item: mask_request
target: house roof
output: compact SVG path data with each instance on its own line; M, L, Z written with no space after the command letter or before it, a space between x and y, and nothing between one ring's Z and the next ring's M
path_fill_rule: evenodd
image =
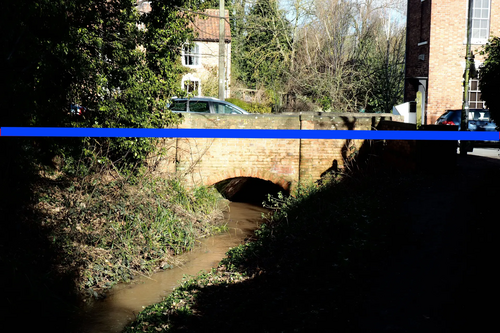
M196 17L193 23L193 28L195 36L193 40L198 41L219 42L219 9L206 9L205 12L206 16L204 15L200 15ZM225 42L231 42L231 35L229 21L229 14L228 10L225 10Z

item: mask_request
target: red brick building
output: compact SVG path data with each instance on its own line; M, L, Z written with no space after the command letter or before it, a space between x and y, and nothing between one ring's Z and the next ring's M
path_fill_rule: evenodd
M478 52L491 36L500 36L500 0L408 0L405 88L405 101L417 101L417 107L421 108L423 117L422 124L433 124L439 116L449 109L461 109L463 97L463 77L465 66L466 39L468 1L473 1L472 40L472 49L477 69L484 59ZM484 104L481 97L476 78L470 81L470 108L483 108Z

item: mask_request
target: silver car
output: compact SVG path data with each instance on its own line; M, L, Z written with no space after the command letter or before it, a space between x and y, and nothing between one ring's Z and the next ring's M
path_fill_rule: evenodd
M227 114L249 114L248 112L235 105L225 101L209 97L194 97L190 98L173 98L171 104L170 102L169 109L173 112L180 113L184 112L195 113L204 113Z

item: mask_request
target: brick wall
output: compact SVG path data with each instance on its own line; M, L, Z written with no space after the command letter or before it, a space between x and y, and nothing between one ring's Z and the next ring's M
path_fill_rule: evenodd
M465 55L467 0L409 0L408 7L408 22L406 87L405 96L406 101L415 99L415 88L407 78L420 76L428 77L427 98L427 124L433 124L440 115L448 109L462 109L463 89L462 85L465 61ZM500 0L491 0L490 36L500 35ZM473 45L472 49L475 55L475 60L481 62L483 59L478 53L482 45ZM418 59L418 54L424 54L429 52L424 61ZM427 37L428 44L419 46L418 43L424 42Z
M236 139L202 138L193 139L181 138L163 139L162 146L167 154L158 160L157 172L166 174L179 173L189 185L200 184L211 185L225 179L236 177L253 177L271 181L287 189L301 182L318 180L322 174L333 166L343 167L346 156L362 145L363 140L311 140L289 139ZM399 118L390 114L359 115L347 114L326 115L322 114L296 115L229 115L203 114L183 114L183 121L179 128L259 129L336 130L369 130L376 127L381 119Z
M426 0L422 2L421 0L408 0L407 30L406 51L406 77L427 77L429 69L428 66L429 46L430 28L430 1ZM424 60L419 60L419 55L424 55ZM428 44L422 44L426 42Z

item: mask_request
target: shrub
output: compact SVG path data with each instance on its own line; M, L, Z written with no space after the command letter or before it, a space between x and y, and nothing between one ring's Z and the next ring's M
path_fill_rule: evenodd
M484 100L491 113L491 117L495 122L496 124L500 124L500 104L497 96L498 90L498 86L500 83L500 37L493 37L484 47L480 54L487 57L480 69L479 74L480 84L480 88L483 100Z
M233 98L228 98L230 99L226 99L226 101L238 106L251 113L258 113L265 114L270 113L272 112L272 108L263 104L259 103L249 103L239 99Z

